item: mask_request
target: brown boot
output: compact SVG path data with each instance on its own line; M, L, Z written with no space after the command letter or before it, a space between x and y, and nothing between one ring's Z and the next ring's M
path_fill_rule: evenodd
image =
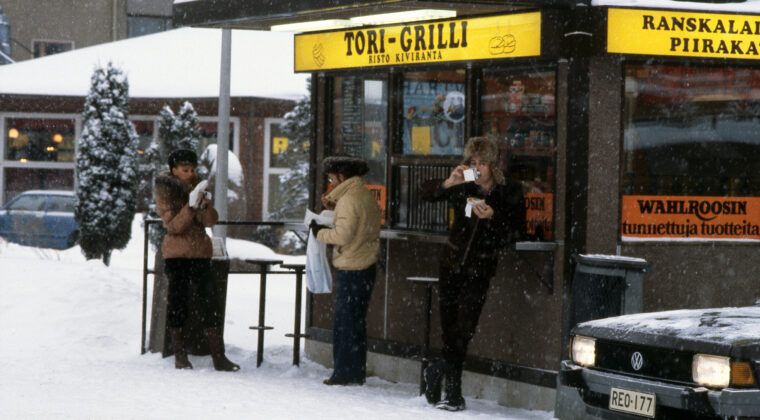
M221 328L217 327L204 329L205 330L214 367L218 371L239 371L240 366L230 361L225 355L224 345Z
M171 334L172 346L174 350L175 362L175 369L193 369L192 365L188 359L186 351L184 345L183 333L182 328L170 328Z

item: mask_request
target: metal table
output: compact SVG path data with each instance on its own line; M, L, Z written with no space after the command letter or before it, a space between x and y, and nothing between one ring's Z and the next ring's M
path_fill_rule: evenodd
M265 324L266 285L267 273L270 273L270 266L282 264L283 260L263 259L245 259L246 262L259 265L260 282L259 311L258 326L250 326L249 329L258 330L257 355L257 367L259 367L263 360L264 336L265 330L270 330L274 328Z

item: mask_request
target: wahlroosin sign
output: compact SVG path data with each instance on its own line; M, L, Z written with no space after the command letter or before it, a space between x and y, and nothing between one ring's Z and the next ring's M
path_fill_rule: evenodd
M610 8L608 12L607 33L607 52L615 53L725 58L746 59L760 59L760 16L752 15L715 14L673 11Z
M715 197L693 196L650 196L624 195L622 201L621 235L625 239L637 238L648 239L673 238L689 239L696 238L727 240L760 240L760 197Z
M295 36L295 72L422 63L435 63L455 61L520 57L540 55L541 35L541 12L445 21L412 23L392 26L356 29L310 34L299 34Z

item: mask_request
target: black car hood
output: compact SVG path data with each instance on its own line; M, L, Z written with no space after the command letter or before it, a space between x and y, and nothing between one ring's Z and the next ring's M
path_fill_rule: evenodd
M573 333L611 341L621 341L649 346L675 349L744 358L760 359L760 306L738 307L667 311L626 315L590 321L579 324L573 329Z

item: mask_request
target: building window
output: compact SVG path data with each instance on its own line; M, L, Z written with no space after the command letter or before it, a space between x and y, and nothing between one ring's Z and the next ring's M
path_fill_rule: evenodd
M201 121L198 125L200 132L200 140L198 150L202 153L205 151L208 145L217 143L217 135L218 123L215 121ZM235 130L235 123L230 120L229 127L229 151L237 152L234 146Z
M152 144L154 137L154 122L150 120L131 120L138 136L138 160L141 165L150 163L146 161L145 153Z
M403 115L402 119L403 131L403 153L418 155L460 155L463 151L465 136L465 70L449 71L411 72L404 74L403 87Z
M298 165L308 165L309 158L307 145L304 149L293 149L292 139L288 139L283 133L280 126L286 121L282 119L267 118L265 122L265 145L263 211L264 219L289 220L303 219L306 207L294 204L308 202L308 171L299 170ZM293 150L300 150L300 153L294 153Z
M626 65L625 70L625 91L623 112L622 209L622 235L624 239L649 238L663 238L760 239L760 159L760 74L760 70L724 67L689 67L658 65Z
M5 159L9 161L30 162L35 161L58 162L73 162L75 158L75 121L71 119L14 118L5 118L5 143L6 154Z
M552 240L553 236L553 204L556 166L555 145L556 128L555 117L555 74L553 70L515 70L485 70L483 78L483 94L481 98L482 122L482 135L494 138L499 145L502 159L501 168L506 175L522 183L526 195L528 234L538 239Z
M367 187L373 192L383 212L383 221L387 207L386 192L386 153L388 141L388 82L384 76L373 77L334 77L332 109L333 118L332 125L332 150L334 154L342 154L361 158L366 160L370 169L369 173L363 177Z
M29 168L5 168L4 179L5 177L4 203L7 202L23 192L29 190L73 190L74 186L74 169L51 169Z
M128 38L136 37L155 33L165 31L172 28L172 22L170 18L157 16L127 16Z
M73 50L75 44L71 41L62 41L40 40L34 40L32 49L34 58L37 58L50 55Z

